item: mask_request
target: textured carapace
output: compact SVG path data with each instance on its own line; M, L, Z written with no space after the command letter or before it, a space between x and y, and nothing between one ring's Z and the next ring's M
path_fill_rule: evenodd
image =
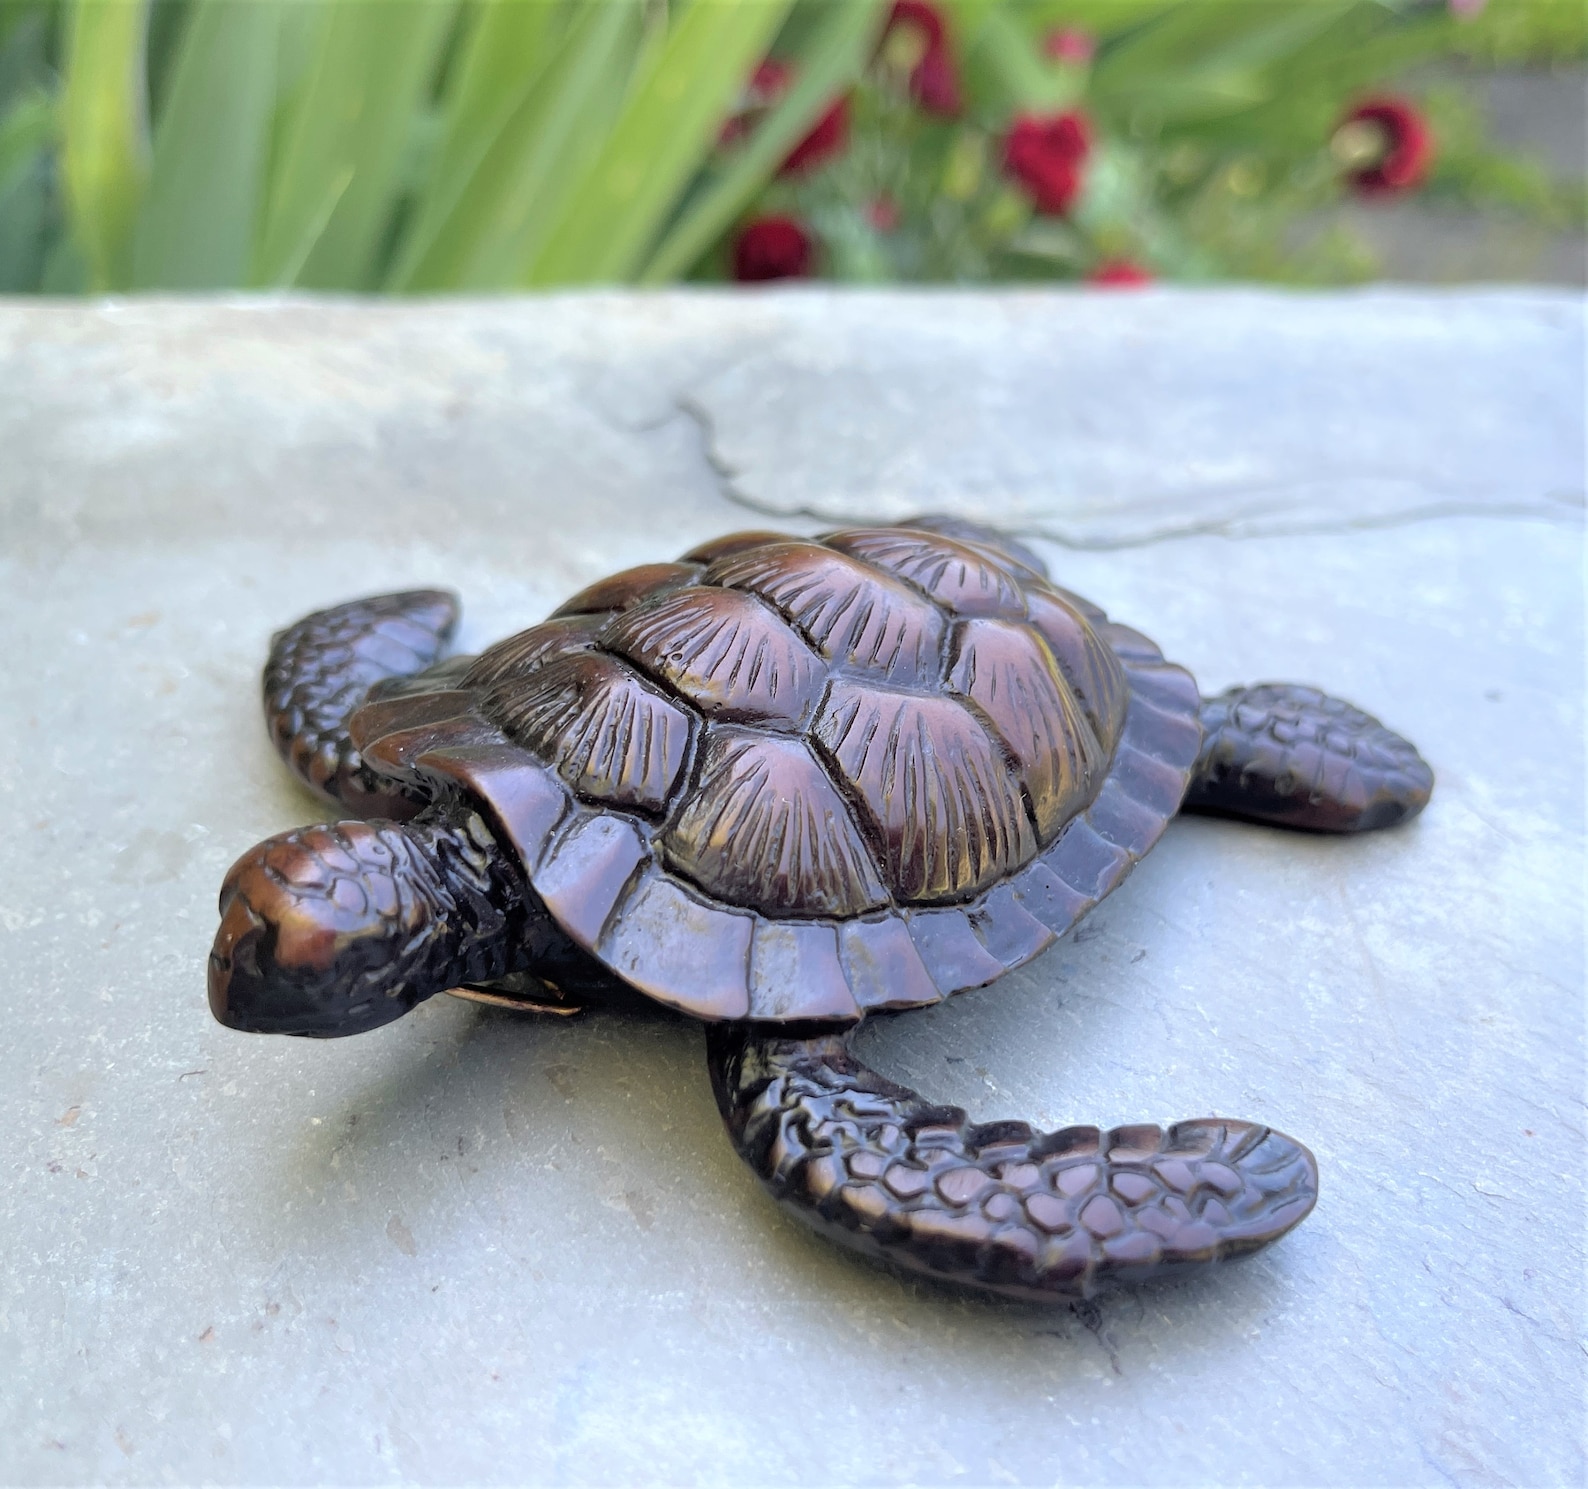
M763 533L729 535L670 562L623 571L580 592L551 618L396 696L379 695L351 720L350 733L371 767L421 792L429 781L460 786L490 808L550 909L577 942L641 991L704 1019L857 1020L869 1009L918 1006L987 982L1035 954L1123 876L1177 809L1200 738L1195 684L1145 640L1046 582L1036 561L958 533L861 527L810 540Z

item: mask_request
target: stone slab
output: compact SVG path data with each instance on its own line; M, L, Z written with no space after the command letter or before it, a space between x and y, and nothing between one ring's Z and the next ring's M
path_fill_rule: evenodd
M9 1017L0 1049L0 1482L1417 1484L1579 1483L1583 1476L1582 307L1568 295L1160 293L1140 297L1013 294L606 295L405 305L243 300L0 305L0 624L10 665L0 704L0 930ZM786 512L792 531L929 504L1000 516L1036 538L1059 578L1151 635L1211 691L1241 679L1310 680L1358 701L1419 742L1439 775L1432 807L1411 828L1346 842L1186 820L1074 934L990 991L867 1026L861 1048L884 1071L989 1118L1116 1123L1221 1114L1272 1122L1315 1148L1324 1180L1317 1213L1281 1246L1221 1275L1051 1311L948 1294L855 1262L777 1213L734 1159L712 1106L697 1028L660 1014L540 1021L442 999L362 1039L321 1043L238 1037L208 1019L202 973L222 871L254 839L317 815L275 762L257 716L257 670L271 629L346 594L440 581L463 591L470 648L537 617L599 575Z

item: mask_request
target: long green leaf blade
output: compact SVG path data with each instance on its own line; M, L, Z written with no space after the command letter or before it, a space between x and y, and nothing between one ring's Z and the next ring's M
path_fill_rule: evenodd
M510 286L521 264L535 253L555 225L562 206L577 190L617 111L641 40L641 9L633 0L599 0L578 5L575 19L537 79L458 194L458 202L403 285L411 289L446 288L495 289Z
M558 43L566 34L570 8L561 0L485 0L466 40L444 103L441 134L428 178L416 203L415 215L389 279L387 288L406 289L435 274L434 258L446 258L445 250L437 251L437 241L449 227L468 233L469 222L457 223L459 215L478 223L483 213L477 208L471 213L461 207L493 148L503 139L559 53Z
M746 207L782 162L833 101L858 79L873 51L887 0L831 0L822 6L820 23L791 60L796 70L796 82L725 169L686 208L651 255L639 277L641 284L662 284L685 274Z
M63 107L64 125L63 175L74 234L88 264L93 289L122 288L129 272L131 235L147 179L149 154L144 54L148 20L148 0L76 0L71 11Z
M46 159L57 132L55 102L43 91L31 91L15 99L0 121L0 294L36 289L44 248L44 230L47 210Z
M292 106L273 176L255 272L259 282L334 288L369 288L374 256L397 196L399 164L411 124L423 100L454 13L452 0L331 0L310 70ZM311 230L315 240L305 255L301 249Z
M276 48L280 6L273 0L196 0L175 61L154 140L152 171L134 246L133 283L137 286L199 289L235 286L246 281L263 196L276 91Z
M52 102L42 91L35 91L24 95L16 100L0 119L0 199L6 195L32 172L54 135L56 116Z
M651 64L640 73L621 115L546 248L524 268L523 283L540 284L617 281L633 277L663 221L711 149L728 106L790 9L792 0L696 0L671 25Z

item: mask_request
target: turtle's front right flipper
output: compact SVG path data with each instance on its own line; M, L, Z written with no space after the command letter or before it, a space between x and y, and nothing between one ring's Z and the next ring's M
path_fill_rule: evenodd
M1308 686L1272 683L1231 689L1202 703L1203 741L1182 809L1189 812L1243 818L1273 825L1322 832L1356 832L1392 826L1416 816L1429 801L1434 774L1412 744L1354 706Z
M1191 1272L1252 1253L1293 1229L1311 1210L1317 1197L1317 1167L1307 1148L1258 1124L1220 1119L1115 1128L1072 1127L1044 1134L1019 1121L972 1124L960 1108L936 1105L871 1071L849 1052L841 1035L796 1040L746 1025L720 1025L708 1031L708 1057L716 1097L734 1146L774 1196L831 1239L935 1279L1043 1302L1071 1301L1114 1285Z
M426 805L429 798L417 788L379 775L366 766L347 734L347 720L376 684L424 672L439 661L457 624L460 609L456 596L443 590L418 590L353 601L312 614L274 636L263 679L264 707L271 738L288 767L317 794L363 815L400 819L412 817Z

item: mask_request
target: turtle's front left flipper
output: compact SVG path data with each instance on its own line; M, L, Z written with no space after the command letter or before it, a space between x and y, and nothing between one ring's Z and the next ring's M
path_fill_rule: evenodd
M413 816L429 802L425 793L370 771L347 735L347 720L377 683L424 672L439 661L457 624L460 609L456 596L443 590L418 590L357 600L311 614L274 636L263 678L264 709L272 741L291 770L316 793L362 815L401 819Z
M1434 774L1412 744L1354 706L1313 688L1288 683L1233 688L1202 703L1203 742L1183 806L1184 811L1242 818L1285 827L1324 832L1354 832L1392 826L1416 816L1429 801Z
M708 1056L717 1101L736 1149L774 1196L832 1239L941 1281L969 1285L1029 1300L1057 1302L1082 1298L1109 1286L1188 1272L1250 1254L1287 1233L1311 1211L1317 1196L1316 1162L1303 1146L1265 1126L1221 1119L1118 1128L1072 1127L1043 1135L1022 1122L970 1123L960 1108L935 1105L868 1069L849 1052L841 1035L796 1040L744 1025L722 1025L708 1032Z

